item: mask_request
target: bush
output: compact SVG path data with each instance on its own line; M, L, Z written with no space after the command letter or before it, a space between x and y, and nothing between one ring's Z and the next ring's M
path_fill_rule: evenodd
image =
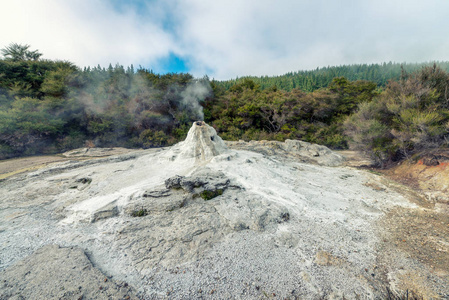
M223 190L222 189L218 189L213 191L205 190L203 191L199 194L201 198L207 201L208 200L210 200L223 194Z
M142 145L143 148L159 147L163 147L174 143L175 141L176 140L168 136L162 131L153 131L149 129L147 129L142 132L139 137L139 140Z
M413 154L426 149L435 148L448 145L448 138L449 128L445 126L449 120L449 111L446 104L447 100L443 99L437 89L428 82L423 81L423 73L427 74L430 70L424 68L421 72L399 82L391 82L383 93L372 102L359 104L357 112L346 119L344 125L346 134L350 137L352 147L367 153L373 158L378 166L384 167L390 162L406 158L410 158ZM446 82L446 89L449 88L449 78ZM439 71L438 76L442 76ZM441 80L437 82L441 84Z
M65 151L82 147L85 145L85 137L83 134L77 133L70 133L70 134L58 140L58 147L59 151Z
M3 144L0 143L0 160L10 158L15 156L16 154L13 148L7 145Z
M150 213L147 210L142 208L143 209L133 211L131 212L131 216L134 217L143 217L148 215Z

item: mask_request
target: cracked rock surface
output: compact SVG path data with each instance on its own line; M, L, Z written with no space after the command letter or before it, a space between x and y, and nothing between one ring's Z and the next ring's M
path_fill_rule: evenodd
M124 282L118 282L107 277L91 264L84 251L77 247L62 248L57 245L46 245L15 265L14 268L10 268L0 274L0 299L109 299L138 299L135 295L134 289Z

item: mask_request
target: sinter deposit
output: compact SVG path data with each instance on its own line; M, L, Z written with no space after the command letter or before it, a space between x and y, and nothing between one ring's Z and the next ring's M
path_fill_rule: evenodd
M429 279L417 288L427 295L444 297L448 291L448 278L431 272L416 260L390 247L378 222L394 208L412 209L417 206L385 185L378 175L342 166L343 158L327 148L299 141L273 142L223 142L214 129L203 122L194 122L185 141L167 149L137 151L105 158L57 163L30 173L9 178L0 183L0 299L15 297L50 299L108 298L181 299L203 298L224 299L259 299L263 298L290 299L368 299L383 298L387 287L394 291L411 289L406 280L416 276Z
M182 142L176 145L168 152L173 154L172 159L180 158L183 159L188 159L193 158L197 160L208 160L218 155L223 154L227 151L227 147L221 138L217 134L214 128L201 121L196 121L192 126L188 133L187 138Z

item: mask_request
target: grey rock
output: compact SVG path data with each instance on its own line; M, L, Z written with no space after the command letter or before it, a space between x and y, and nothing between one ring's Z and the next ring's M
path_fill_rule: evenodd
M139 218L139 222L134 222L123 227L120 231L120 236L126 236L126 239L118 239L119 247L126 247L130 257L137 268L141 269L153 268L158 265L169 266L174 266L180 263L191 261L199 257L203 251L210 248L214 243L222 239L230 230L225 219L221 218L214 208L206 202L202 201L195 201L185 207L169 211L152 212L148 217Z
M94 212L92 216L91 221L93 223L98 221L101 220L117 216L119 213L118 207L115 205L109 205L109 206L104 208L104 209Z
M162 188L156 188L158 189L145 191L142 196L137 196L131 199L131 200L128 204L124 206L124 212L129 215L131 215L135 212L141 210L145 210L148 216L149 215L157 213L161 213L170 212L175 210L181 208L186 205L188 200L188 196L181 190L169 190Z
M191 194L199 194L204 191L209 191L214 192L219 190L223 192L230 186L230 180L221 172L213 171L206 167L207 168L201 168L197 170L191 175L187 177L177 175L166 180L165 181L165 187L168 189L182 189L187 192Z
M57 245L48 245L39 249L34 253L21 261L0 272L0 299L119 299L137 299L135 289L123 282L118 282L106 276L98 269L94 267L82 249L75 247L60 247Z
M182 187L181 184L181 183L184 178L183 176L176 175L176 176L169 178L165 180L165 187L168 189L179 189Z
M146 191L143 195L143 197L154 198L158 198L167 197L171 195L171 193L169 189L160 189L158 190L152 190Z
M298 140L291 140L287 139L285 142L271 141L252 141L248 142L242 141L235 142L231 141L226 141L227 146L232 149L254 151L265 155L299 159L304 162L327 166L339 166L343 164L344 160L344 157L332 151L325 146L310 143Z

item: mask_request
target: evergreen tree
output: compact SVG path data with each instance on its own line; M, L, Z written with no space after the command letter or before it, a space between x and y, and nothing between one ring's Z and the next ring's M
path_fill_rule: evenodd
M20 61L31 60L35 61L39 59L39 58L43 55L37 51L39 50L29 51L30 45L23 45L15 43L11 43L11 44L0 50L0 51L6 60L10 60L15 62Z

